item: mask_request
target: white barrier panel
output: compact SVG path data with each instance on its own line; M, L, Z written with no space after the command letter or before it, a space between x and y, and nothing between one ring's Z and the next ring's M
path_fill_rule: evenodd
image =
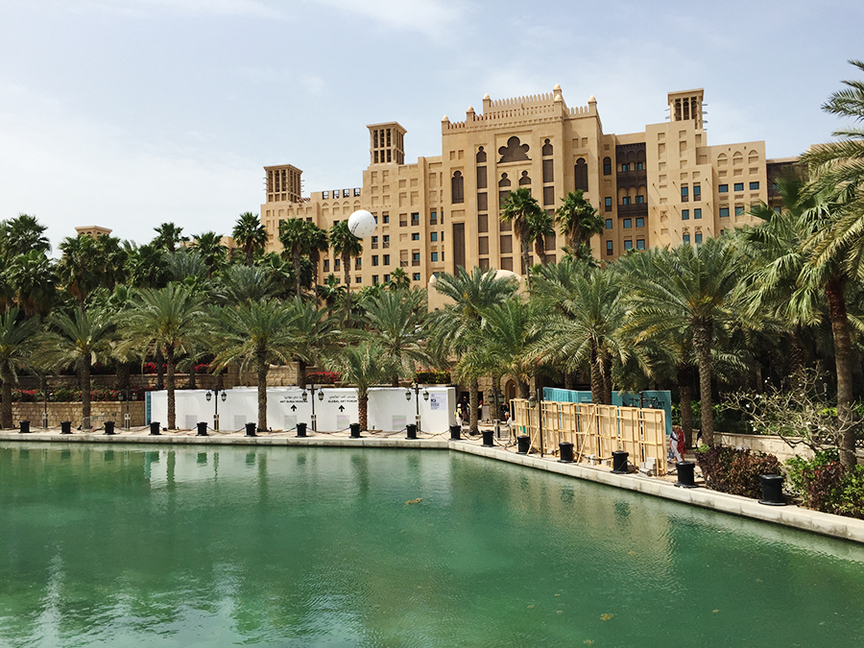
M322 388L323 399L319 399L318 393L296 387L273 387L267 389L267 420L269 429L288 431L295 429L298 422L306 423L310 433L313 410L313 398L318 432L346 431L350 424L359 421L357 393L355 388ZM181 429L194 430L198 422L204 421L212 430L217 409L221 431L242 431L248 422L257 422L257 387L236 387L224 392L225 396L211 392L211 401L206 400L207 390L176 390L175 395L176 426ZM407 424L415 422L416 406L414 389L410 389L410 400L405 398L406 388L372 388L369 393L368 414L368 429L391 431L403 430ZM432 433L448 432L450 425L455 425L455 387L431 386L418 391L422 431ZM148 392L150 421L159 421L163 428L167 426L167 390ZM428 390L429 400L423 397Z
M448 432L450 425L455 425L456 392L454 387L440 386L420 387L418 394L413 388L371 388L369 392L368 415L368 426L370 430L395 431L404 430L406 425L415 423L418 404L421 421L421 428L423 432L435 434ZM424 395L425 391L430 395L427 401Z

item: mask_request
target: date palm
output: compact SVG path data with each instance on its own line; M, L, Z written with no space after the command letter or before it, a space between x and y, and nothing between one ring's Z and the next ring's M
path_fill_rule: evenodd
M11 308L7 313L0 315L0 380L2 380L2 409L0 409L0 428L7 429L12 428L12 383L17 380L16 369L30 365L30 356L35 348L34 339L40 325L36 318L26 318L18 308Z
M98 308L84 309L80 307L68 314L64 312L55 312L48 318L46 330L39 337L39 348L33 355L33 362L48 369L58 370L74 364L79 376L79 380L82 393L82 417L85 428L89 423L91 412L91 366L96 362L104 362L110 358L116 336L115 324L107 312Z
M178 244L189 241L189 236L182 236L183 228L176 225L172 222L166 222L153 229L158 234L153 240L151 244L163 249L169 253L174 254L177 248Z
M20 213L17 217L0 222L0 255L7 262L16 256L28 253L34 250L46 255L51 250L51 245L44 233L48 228L39 223L36 217Z
M357 389L358 399L358 415L360 428L364 430L368 428L368 388L385 383L392 372L392 367L381 361L384 351L383 346L375 340L365 340L355 345L347 345L326 360L326 365L330 371L339 371L342 382L352 385Z
M583 196L583 190L578 190L574 192L569 192L556 212L556 222L560 227L567 240L568 245L573 255L579 259L587 260L592 258L590 243L591 238L602 233L604 229L604 221L597 211Z
M350 273L351 265L351 258L362 254L363 249L361 240L354 236L348 228L348 220L342 220L332 226L329 232L329 241L334 253L341 257L344 275L345 291L346 327L350 326L351 306Z
M271 363L285 364L291 360L297 346L294 323L296 312L291 303L285 304L273 299L234 306L225 306L217 312L217 332L222 344L213 364L220 369L231 363L238 363L242 372L251 366L256 372L258 399L258 430L267 430L267 377Z
M123 342L120 346L120 351L126 353L133 351L142 358L156 356L158 351L163 354L166 367L165 387L167 391L168 407L168 429L176 429L175 388L175 366L178 359L186 350L207 337L211 330L210 321L204 305L204 296L181 284L171 284L161 289L145 289L140 291L133 307L120 320Z
M299 218L293 218L286 220L280 220L279 225L279 239L283 246L285 258L292 261L296 297L300 297L302 292L301 269L302 257L308 246L308 236L309 232L306 221Z
M233 229L232 234L235 241L240 247L244 254L246 266L252 266L255 253L263 252L269 240L269 235L266 229L262 224L258 215L251 212L245 212L239 215L238 220Z
M227 250L222 244L221 239L221 235L211 231L196 235L191 247L198 252L202 260L207 267L207 275L209 279L227 263Z
M29 317L37 314L46 315L49 311L57 297L57 279L54 261L46 256L44 252L35 249L26 253L18 255L7 262L3 275L12 302L20 308Z
M540 206L536 199L532 197L529 189L522 187L511 192L503 202L501 216L503 220L512 224L513 230L520 242L522 265L521 274L527 276L530 268L529 260L531 243L534 239L532 229L536 232L538 228L530 223L539 221L545 212Z

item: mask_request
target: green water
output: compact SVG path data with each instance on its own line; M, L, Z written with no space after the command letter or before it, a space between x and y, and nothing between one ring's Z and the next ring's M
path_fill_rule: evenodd
M0 444L0 646L212 646L513 647L594 646L645 647L864 646L864 547L446 451L265 448L68 447Z

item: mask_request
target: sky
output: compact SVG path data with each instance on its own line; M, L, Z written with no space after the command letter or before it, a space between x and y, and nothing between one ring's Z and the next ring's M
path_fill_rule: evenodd
M858 78L848 59L864 59L860 35L864 12L862 0L643 1L469 0L0 0L0 221L25 213L38 217L55 247L79 225L103 225L120 238L146 244L160 223L175 222L188 236L209 230L228 235L241 212L259 213L264 196L264 166L289 163L303 170L304 192L360 186L369 158L368 124L397 120L406 130L406 162L441 154L440 118L462 121L469 105L481 112L484 93L498 99L551 92L558 83L568 107L584 106L594 94L605 133L630 133L666 119L666 92L703 87L709 145L764 139L769 158L796 156L847 124L819 109L843 79Z

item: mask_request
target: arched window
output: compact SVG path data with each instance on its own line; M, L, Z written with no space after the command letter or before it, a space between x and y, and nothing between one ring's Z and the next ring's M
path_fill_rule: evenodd
M451 199L452 203L464 203L464 179L461 171L455 171L451 179Z
M611 175L612 170L611 159L610 157L605 157L603 160L603 175Z
M553 153L553 147L551 143L550 144L550 139L546 138L544 142L542 149L542 156L546 157L547 156L551 156Z
M529 185L531 184L531 179L528 175L528 171L522 171L521 176L519 179L518 183L520 186Z
M588 191L588 167L584 158L579 158L574 168L575 180L575 190Z
M487 162L486 153L483 146L480 146L476 155L476 163L483 163Z
M502 173L501 178L499 181L498 186L501 187L509 187L511 186L511 182L509 178L508 179L508 175L505 171L505 173Z

